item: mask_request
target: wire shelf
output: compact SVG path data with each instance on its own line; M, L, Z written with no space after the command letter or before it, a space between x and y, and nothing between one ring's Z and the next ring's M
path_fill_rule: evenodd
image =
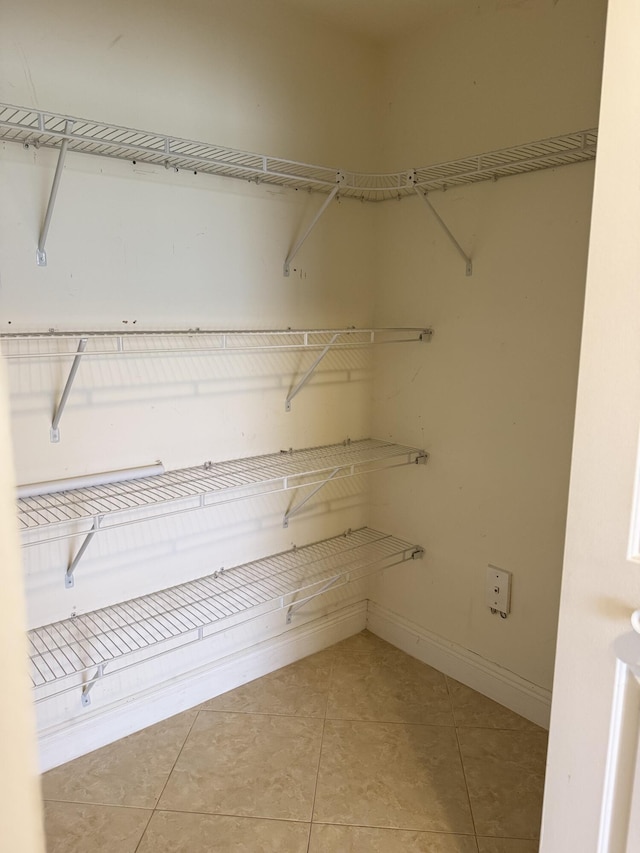
M288 607L290 612L331 588L360 579L374 572L422 556L421 547L369 528L362 528L346 534L221 571L200 579L32 630L28 632L32 684L36 691L36 702L81 687L84 693L97 681L98 675L87 677L96 666L101 677L107 664L111 675L222 631L235 616L245 621L267 612ZM126 660L132 655L137 656L134 664Z
M585 130L426 167L389 173L358 173L273 157L190 140L22 107L0 104L0 140L59 149L64 139L68 141L68 149L80 153L163 166L168 169L193 171L305 190L329 193L339 184L341 197L350 197L368 201L384 201L414 194L416 185L427 191L492 179L594 159L596 153L597 129Z
M137 355L153 355L191 353L218 353L319 350L329 346L333 349L355 348L387 343L411 343L431 338L432 330L425 327L358 329L354 328L292 330L203 330L199 329L119 332L109 331L91 331L0 333L0 352L9 359L58 358L77 356L79 341L86 340L83 356Z
M374 439L364 439L306 449L290 450L254 457L205 464L129 481L69 490L50 494L22 498L17 501L19 527L25 534L38 533L37 538L22 542L25 547L89 534L98 519L101 531L267 494L271 494L324 483L333 480L426 461L427 456L424 450Z

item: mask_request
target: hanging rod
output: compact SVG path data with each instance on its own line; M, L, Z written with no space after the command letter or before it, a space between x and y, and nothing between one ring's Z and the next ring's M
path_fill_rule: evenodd
M329 193L335 189L337 172L345 177L340 189L341 197L372 201L382 201L406 197L415 193L408 176L415 172L417 185L425 190L436 190L585 161L596 157L597 128L582 130L416 169L407 169L396 172L365 173L310 164L145 131L8 104L0 104L0 139L25 145L36 144L43 147L59 148L66 140L68 150L91 155L152 164L173 169L194 171L299 189Z

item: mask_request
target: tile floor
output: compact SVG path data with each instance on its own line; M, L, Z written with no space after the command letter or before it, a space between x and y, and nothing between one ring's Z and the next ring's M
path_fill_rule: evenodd
M49 772L42 777L48 853L327 853L537 853L547 738L543 730L366 632Z

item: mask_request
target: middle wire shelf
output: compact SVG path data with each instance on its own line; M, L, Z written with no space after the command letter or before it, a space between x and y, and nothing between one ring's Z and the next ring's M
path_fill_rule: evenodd
M106 530L250 498L308 487L315 493L330 481L384 469L426 462L427 454L421 449L370 438L299 450L282 450L276 453L212 463L175 470L139 479L74 489L18 499L18 521L21 531L29 537L22 542L24 547L86 535L99 530ZM297 509L292 507L284 518L284 527ZM297 507L308 500L310 493Z

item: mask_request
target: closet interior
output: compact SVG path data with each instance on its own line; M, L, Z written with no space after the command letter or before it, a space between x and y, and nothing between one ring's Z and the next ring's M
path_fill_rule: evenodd
M433 13L433 23L378 44L284 5L211 3L220 31L201 26L199 0L189 0L174 41L177 10L167 5L151 20L136 9L124 26L115 12L99 23L88 10L75 22L79 56L60 59L46 77L47 51L29 53L37 99L25 82L0 89L0 140L6 192L1 215L6 231L0 340L10 379L20 525L29 605L31 674L46 768L368 627L541 724L548 715L592 175L597 139L597 91L578 80L598 55L601 4L510 4L488 3ZM486 566L503 567L514 574L512 614L502 621L485 607ZM74 64L92 48L108 73L87 93ZM317 70L328 47L333 59L325 76ZM18 58L8 60L10 81L18 78ZM52 12L35 24L44 33Z

